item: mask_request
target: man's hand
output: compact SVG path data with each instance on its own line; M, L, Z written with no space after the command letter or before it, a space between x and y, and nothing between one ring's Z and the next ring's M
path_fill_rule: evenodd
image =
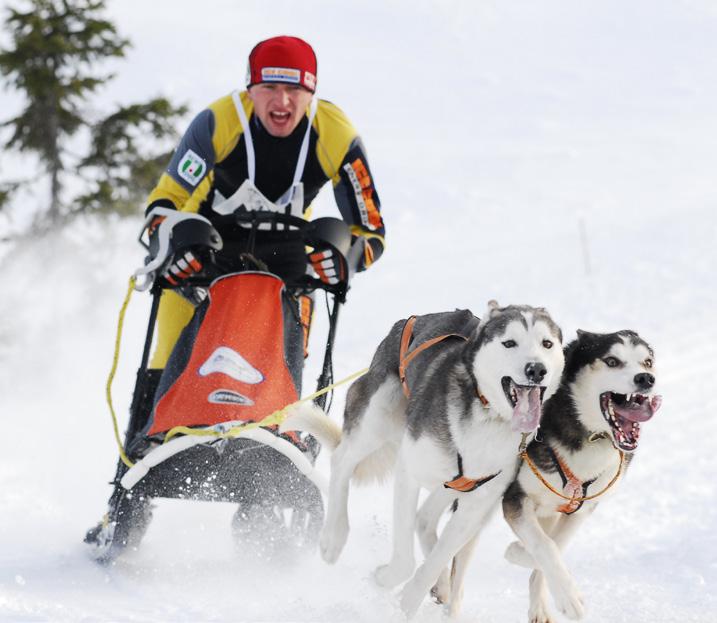
M308 256L313 268L321 281L324 283L331 285L346 281L347 275L347 268L344 258L334 250L330 248L313 252Z
M175 257L172 262L163 273L163 277L173 286L178 286L181 281L202 271L203 265L196 253L191 250L187 250L178 257Z

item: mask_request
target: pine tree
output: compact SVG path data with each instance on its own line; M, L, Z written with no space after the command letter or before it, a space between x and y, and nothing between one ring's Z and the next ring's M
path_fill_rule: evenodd
M91 152L79 165L82 170L94 172L94 189L78 198L75 202L77 211L101 213L113 212L125 215L133 214L157 181L159 175L171 157L172 151L146 154L146 144L148 135L160 142L167 137L174 136L175 132L172 122L176 117L186 113L186 106L174 107L164 98L156 98L144 104L135 104L121 108L93 126Z
M143 131L159 139L174 134L171 121L186 111L183 107L174 108L165 99L157 98L147 103L124 107L99 121L92 120L84 108L90 96L114 76L98 73L96 68L103 61L124 56L130 41L120 36L111 22L103 18L105 0L24 0L24 10L9 8L5 23L12 45L0 51L0 71L15 89L25 96L26 105L19 115L2 124L12 132L4 147L38 155L50 180L50 202L42 219L50 225L73 213L90 210L116 210L127 213L133 201L142 201L137 194L148 187L146 180L137 182L132 176L156 177L167 160L160 162L160 154L140 156L138 138ZM96 188L70 202L63 194L64 180L78 168L93 174L90 182ZM74 161L64 146L82 128L91 134L90 155Z

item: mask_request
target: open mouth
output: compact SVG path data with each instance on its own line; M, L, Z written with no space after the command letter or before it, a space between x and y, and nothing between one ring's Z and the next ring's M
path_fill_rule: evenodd
M280 112L274 111L270 113L270 118L276 123L280 124L284 123L288 121L290 117L290 112Z
M513 430L526 433L532 432L538 428L542 411L542 404L546 387L538 385L522 385L515 383L511 377L506 376L502 378L501 382L503 390L507 399L513 408L511 423Z
M603 416L610 425L615 443L619 449L629 452L636 450L641 430L641 423L649 420L660 407L662 399L659 395L649 397L640 393L625 394L610 392L606 392L600 395L600 405Z

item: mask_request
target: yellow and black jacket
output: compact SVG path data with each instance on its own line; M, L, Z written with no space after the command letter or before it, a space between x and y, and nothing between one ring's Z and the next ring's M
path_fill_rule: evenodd
M167 169L148 198L148 210L159 206L200 213L214 223L218 220L211 207L216 190L224 197L230 197L248 177L247 152L241 124L231 95L227 95L212 104L195 118L186 132ZM325 100L319 100L311 131L308 157L301 180L304 187L304 208L305 212L324 184L331 179L339 212L354 234L367 240L363 269L375 261L383 252L385 230L380 211L380 203L361 140L354 127L339 108ZM291 185L301 145L309 119L307 114L290 136L283 138L271 137L253 113L253 104L246 91L239 95L250 125L256 164L255 185L271 202L279 199ZM194 169L190 174L180 169L188 163L186 157L191 151ZM220 230L220 234L231 236L232 232Z
M215 224L224 241L224 252L233 255L247 231L236 226L232 227L212 209L215 191L226 197L231 196L248 177L247 151L241 124L232 96L228 95L211 104L193 120L174 154L166 171L149 197L147 211L159 206L202 214ZM353 126L341 110L329 102L319 99L311 130L308 156L301 180L304 187L304 214L325 182L331 180L339 211L354 235L366 239L365 252L360 270L369 267L383 252L385 230L380 211L380 203L361 140ZM255 154L255 185L271 202L279 199L291 185L309 119L308 114L289 137L281 138L270 136L253 113L253 104L246 92L241 92L240 99L249 122ZM170 289L163 292L158 318L158 339L150 367L163 368L181 331L192 317L193 307L183 298ZM286 279L294 271L304 272L306 265L305 248L280 238L263 240L258 236L261 248L257 256L268 264L270 270Z

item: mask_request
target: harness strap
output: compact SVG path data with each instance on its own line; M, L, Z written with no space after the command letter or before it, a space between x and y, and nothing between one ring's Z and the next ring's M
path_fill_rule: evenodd
M563 458L549 445L548 450L550 456L563 483L563 491L571 497L570 501L558 507L556 510L565 514L571 514L580 509L584 502L583 498L587 495L588 488L597 478L586 481L580 480L571 470Z
M410 390L406 377L407 368L411 361L422 352L439 343L454 336L467 342L467 337L457 333L452 333L441 335L426 341L415 348L411 352L407 352L412 340L413 330L417 317L412 314L404 325L401 336L399 354L399 377L405 397L410 399ZM444 487L461 492L471 492L488 482L500 474L500 471L492 475L474 480L463 475L463 462L461 454L457 452L458 474L452 480L444 483ZM489 401L481 394L476 384L475 391L476 395L484 407L488 407Z
M455 333L444 334L431 339L421 344L411 351L407 353L409 347L412 339L413 330L417 317L414 315L408 319L403 328L400 344L399 357L399 369L398 371L404 394L408 399L410 396L410 389L407 382L406 375L406 371L408 366L413 359L422 352L435 345L449 338L456 337L467 341L467 337L463 335ZM483 405L487 405L487 401L481 393L476 392Z
M250 129L247 117L242 103L238 91L232 91L232 96L235 106L245 138L245 144L247 156L248 178L254 184L255 176L255 153Z
M597 498L607 492L617 481L621 475L624 462L624 454L621 450L617 450L619 457L619 463L618 468L614 476L608 484L600 491L589 496L584 494L580 497L575 497L575 495L567 496L556 489L546 480L528 454L527 450L523 450L520 454L521 459L525 462L538 479L546 488L559 497L567 501L571 504L580 503ZM565 472L561 473L561 469L566 469L567 467L563 460L563 467L558 463L558 471L564 483L567 481ZM588 481L588 485L592 483L595 479ZM573 473L568 469L569 474ZM570 512L575 512L576 508Z
M234 90L232 94L233 101L244 133L247 156L248 178L254 185L256 168L255 157L255 152L249 123L238 91ZM309 109L309 118L306 132L301 146L292 184L292 187L298 183L303 175L308 153L311 131L313 120L316 114L318 102L313 97Z
M309 110L309 117L306 131L300 150L292 186L294 186L299 183L303 175L307 158L313 121L316 114L318 102L316 98L312 98Z
M471 492L490 481L500 474L500 471L496 473L486 477L475 479L467 478L463 473L463 462L461 454L457 452L458 473L456 477L452 480L444 483L444 488L452 489L461 492Z

